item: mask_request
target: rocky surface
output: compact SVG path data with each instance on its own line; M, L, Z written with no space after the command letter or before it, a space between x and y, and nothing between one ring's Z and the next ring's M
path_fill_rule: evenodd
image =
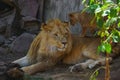
M46 78L44 79L46 80L50 78L52 78L52 80L89 80L91 75L96 69L100 67L100 66L90 70L91 69L87 69L83 71L78 72L74 72L70 73L68 69L70 65L63 65L60 64L58 65L52 69L49 70L41 73L37 73L34 77L39 77L37 76L42 77ZM111 76L110 80L120 80L120 75L119 77L120 69L120 57L119 57L115 59L114 58L113 62L110 67L110 76L111 74L110 78ZM105 70L104 69L100 69L97 79L98 80L104 80L105 77L104 76Z
M0 36L0 45L4 44L5 42L5 37L1 35Z
M11 62L13 60L20 58L21 55L21 57L24 56L26 54L29 48L29 47L35 36L35 35L28 33L24 33L19 36L18 37L14 36L11 37L7 39L1 38L0 42L4 44L2 44L1 43L0 52L0 61L6 61ZM2 57L5 56L6 56L6 58Z
M25 75L24 78L26 80L89 80L91 75L96 69L100 67L100 66L97 67L93 69L87 69L83 71L77 72L69 72L69 69L68 69L70 65L61 64L57 64L56 66L51 69L48 70L44 72L40 72L32 76L28 75ZM112 64L110 66L110 80L119 80L120 78L119 74L120 72L120 64L119 60L120 62L120 57L119 57L115 59L114 59ZM6 67L4 62L0 62L0 80L5 80L5 78L3 74L1 77L1 73L2 75L4 71L5 71ZM100 69L97 77L97 80L104 80L105 72L105 70L104 69ZM2 57L7 58L9 57L5 57L5 55ZM21 56L23 55L19 55L19 57ZM14 56L15 58L15 55ZM12 61L12 58L11 59Z
M36 35L34 35L28 33L24 33L18 37L14 40L10 46L10 50L14 53L19 54L23 54L27 53L28 50L30 45L33 40L35 36Z
M0 33L4 32L6 28L6 27L5 23L0 20Z

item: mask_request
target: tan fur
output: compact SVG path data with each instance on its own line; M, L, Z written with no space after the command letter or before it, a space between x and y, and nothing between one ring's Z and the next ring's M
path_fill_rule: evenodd
M100 63L103 64L105 63L105 57L97 54L97 47L100 43L100 39L98 38L79 37L74 35L71 35L68 24L60 21L61 20L55 19L47 22L47 24L43 24L41 29L43 30L37 35L37 36L32 43L28 52L27 56L19 60L13 62L16 63L21 64L21 66L28 64L29 66L22 67L21 69L28 74L32 74L41 71L43 71L50 68L60 61L61 61L66 64L74 64L80 63L80 64L78 64L82 66L82 68L87 68L87 67L91 68L95 66L95 65ZM82 61L87 58L92 60L89 60L84 63L81 63L80 62ZM72 68L73 70L73 67Z
M86 12L72 12L74 13L70 13L69 16L70 21L71 25L74 25L79 22L81 24L82 30L81 37L84 37L85 36L88 29L91 31L92 34L94 32L97 25L96 24L96 20L95 20L93 15Z

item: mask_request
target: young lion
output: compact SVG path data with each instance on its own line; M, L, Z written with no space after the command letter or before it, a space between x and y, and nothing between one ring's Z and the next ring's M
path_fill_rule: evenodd
M94 32L97 25L96 24L96 20L94 19L93 21L94 15L90 14L86 12L74 12L69 14L70 24L74 26L75 24L79 22L80 23L82 28L82 32L80 36L83 37L85 36L88 29L89 29L92 34Z
M79 63L80 66L83 68L88 68L86 67L92 68L97 64L102 63L100 64L104 64L105 63L105 59L104 56L99 55L95 54L97 53L97 47L100 43L100 39L98 38L96 38L80 37L73 35L71 35L69 28L69 27L68 23L62 22L61 21L57 19L49 20L47 24L43 24L41 28L42 31L39 33L32 43L29 50L27 55L24 57L20 59L13 62L18 64L23 67L20 69L22 70L28 74L32 74L49 69L50 68L60 61L61 61L66 64L73 64ZM13 74L9 72L13 72L17 69L13 69L8 71L10 76L13 76L14 72ZM80 61L86 59L84 58L88 58L91 59L83 63L80 63L78 62L82 62ZM71 72L75 67L77 66L72 66L71 68ZM17 75L18 73L20 71L17 71Z

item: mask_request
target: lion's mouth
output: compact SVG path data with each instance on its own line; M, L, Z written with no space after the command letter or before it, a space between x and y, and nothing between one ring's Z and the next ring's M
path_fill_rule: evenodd
M65 48L58 48L58 51L65 51Z
M57 48L58 51L65 51L67 47L67 45L63 45L61 48Z

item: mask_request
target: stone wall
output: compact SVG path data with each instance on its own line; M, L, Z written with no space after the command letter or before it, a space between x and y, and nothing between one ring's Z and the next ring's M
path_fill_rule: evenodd
M63 21L69 21L68 14L71 12L79 11L83 9L83 5L81 4L82 0L45 0L44 7L43 17L44 15L44 21L46 21L53 18L58 18ZM76 25L76 26L73 27L75 28L71 27L71 31L74 33L80 33L81 29L80 30L80 25Z
M78 11L82 9L81 0L73 0L75 1L71 0L45 0L44 13L44 20L47 20L53 18L58 18L64 21L66 21L67 20L68 22L68 14L71 12Z
M82 7L81 2L83 0L13 0L13 2L7 2L9 3L3 2L4 3L2 7L4 7L1 9L0 7L0 47L4 48L10 48L10 51L14 53L26 53L32 40L34 38L30 36L31 38L31 40L29 41L27 41L28 37L27 36L29 36L23 33L27 33L31 35L37 35L40 30L40 26L42 22L45 22L50 19L58 18L63 21L69 21L68 14L72 12L79 11L83 9L83 5ZM79 23L78 25L72 26L71 27L71 32L75 34L79 34L81 30ZM26 35L21 37L23 37L24 38L18 38L22 35ZM29 43L24 44L24 41L26 41ZM10 3L11 3L11 5L7 4ZM17 50L18 48L19 46L19 50ZM21 46L20 44L22 44L23 45ZM17 48L14 47L18 46L17 47ZM24 48L25 47L21 47L24 46L26 47ZM1 1L0 4L2 3ZM3 1L5 0L1 0ZM1 8L1 4L0 6ZM20 39L20 41L18 40ZM13 45L14 44L16 45Z

